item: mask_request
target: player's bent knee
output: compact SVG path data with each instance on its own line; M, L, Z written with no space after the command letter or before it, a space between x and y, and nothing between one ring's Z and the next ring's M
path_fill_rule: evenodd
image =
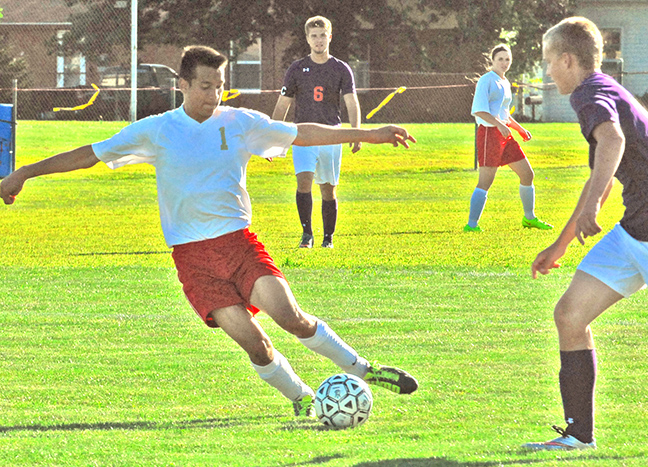
M269 364L273 361L274 355L274 350L272 345L270 341L263 338L259 343L246 350L251 361L253 364L261 366L265 366Z
M568 296L564 295L558 302L554 310L554 322L559 332L585 332L586 329L589 323L585 322L576 303Z
M527 177L521 178L520 183L522 185L526 186L530 186L532 185L534 181L534 177L532 176Z
M281 326L283 329L299 338L305 338L312 337L315 333L317 328L317 324L316 320L309 319L308 315L299 315L296 319L288 321Z

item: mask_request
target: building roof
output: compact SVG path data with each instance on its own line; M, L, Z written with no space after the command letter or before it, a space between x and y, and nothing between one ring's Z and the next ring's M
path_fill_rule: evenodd
M85 11L87 8L79 3L71 7L67 6L65 0L4 0L0 6L3 8L3 17L0 24L54 24L67 23L71 14Z

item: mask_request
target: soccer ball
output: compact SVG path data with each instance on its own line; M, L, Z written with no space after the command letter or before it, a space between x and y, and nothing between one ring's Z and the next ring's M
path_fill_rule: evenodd
M335 428L345 428L358 426L366 421L370 414L373 402L371 390L363 380L356 376L349 374L337 374L326 379L320 386L315 395L314 406L318 419L325 425Z

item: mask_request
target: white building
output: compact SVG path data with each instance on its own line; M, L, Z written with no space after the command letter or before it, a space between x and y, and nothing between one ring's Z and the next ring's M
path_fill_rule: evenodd
M593 21L600 29L604 37L605 47L603 71L616 77L622 82L624 86L636 96L642 96L648 92L648 0L579 0L576 15L585 17ZM543 91L542 120L546 122L576 122L577 118L569 103L569 96L562 96L554 88ZM551 79L543 72L543 83L550 83ZM621 71L620 75L614 74Z

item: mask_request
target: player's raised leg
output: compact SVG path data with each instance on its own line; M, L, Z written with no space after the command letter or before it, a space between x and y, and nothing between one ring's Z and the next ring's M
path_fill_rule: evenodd
M250 301L254 306L266 312L278 325L298 338L302 344L311 350L330 359L346 373L352 374L362 378L369 383L384 387L396 393L407 394L415 391L418 387L418 381L406 372L396 368L377 365L370 365L367 360L359 356L357 352L345 342L324 322L313 316L302 311L298 305L288 285L284 279L274 276L262 276L255 282Z

